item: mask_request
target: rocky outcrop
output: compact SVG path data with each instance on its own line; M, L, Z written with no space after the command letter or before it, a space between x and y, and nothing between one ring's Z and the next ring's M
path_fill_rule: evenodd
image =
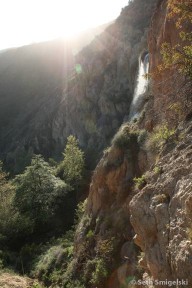
M134 195L133 186L133 178L139 176L147 165L146 156L144 152L139 146L141 135L136 125L130 124L124 124L113 139L111 147L106 150L102 158L96 168L93 175L85 211L76 231L75 242L74 260L76 264L75 266L73 262L73 275L76 275L79 270L83 273L79 276L82 277L87 287L93 287L120 288L136 276L141 277L137 263L138 249L133 241L134 232L131 226L130 221L129 204ZM97 270L97 277L94 275Z
M192 167L191 149L192 129L190 122L189 111L185 108L186 103L190 108L190 100L186 102L191 90L182 90L180 95L177 88L182 87L183 76L178 74L178 70L164 71L160 74L156 74L156 68L162 61L160 49L163 42L168 41L173 46L181 40L175 27L174 19L168 19L167 1L158 1L157 8L153 18L149 38L150 67L152 76L144 110L138 122L137 131L137 136L132 144L126 142L125 149L115 147L113 143L109 151L104 154L95 171L93 176L85 214L89 217L88 221L82 220L76 238L76 248L77 262L82 258L79 253L81 245L86 238L87 233L92 229L94 240L88 250L97 251L99 240L114 238L119 240L115 254L111 257L113 265L109 266L113 268L108 275L106 282L101 281L101 287L119 287L123 284L127 287L130 277L134 275L136 279L150 279L151 283L155 280L179 280L188 281L188 287L192 286L190 271L192 255L191 234L191 190L190 192ZM165 122L166 133L170 133L170 127L176 127L176 132L172 133L172 137L168 137L162 133L157 141L164 140L155 152L146 143L156 136ZM142 131L138 129L145 128L149 133L145 132L148 139L144 145L141 139ZM133 177L141 177L134 179L139 189L134 189ZM168 287L168 283L162 285L156 283L156 287ZM140 247L140 253L133 244L133 238L136 245ZM120 261L119 255L123 255L125 262ZM140 268L145 269L141 272L137 266L137 261ZM140 175L149 170L142 178ZM118 223L119 215L122 220ZM181 287L179 283L174 287ZM124 219L127 225L122 224ZM186 118L189 122L182 121ZM133 231L136 235L132 238ZM88 261L90 256L83 261ZM91 257L97 257L96 253ZM183 93L184 98L180 98Z
M178 73L179 68L176 64L171 69L161 68L159 67L163 64L162 45L166 43L170 46L171 49L175 47L179 44L180 46L190 45L190 43L181 39L180 34L181 31L191 31L191 24L190 22L184 25L180 28L176 28L177 15L170 17L170 11L167 6L168 2L167 0L159 0L156 10L153 16L148 37L148 44L150 59L150 97L148 97L148 102L145 108L145 120L142 124L146 129L150 130L155 126L164 122L167 122L171 126L177 127L179 122L185 119L186 115L190 114L192 107L191 96L191 85L184 73ZM180 47L177 46L178 51L182 51Z
M130 204L131 218L131 222L134 228L135 234L135 242L141 249L145 253L142 262L145 269L150 272L154 279L160 280L164 280L168 279L173 281L177 279L182 280L188 280L188 288L192 283L191 271L192 259L192 229L191 225L192 213L192 195L191 188L192 182L191 178L192 172L192 148L191 144L192 138L192 127L191 124L186 128L180 126L181 131L185 130L181 136L179 144L175 144L175 148L165 155L161 157L159 161L154 165L147 177L147 184L132 200ZM156 287L164 287L160 285Z
M123 122L127 120L129 115L129 110L133 95L135 79L138 63L138 57L141 52L147 45L147 31L156 1L149 0L147 4L138 0L123 9L119 18L100 35L88 46L83 49L76 57L76 70L67 87L64 92L64 96L59 109L55 116L53 123L54 139L58 146L62 146L66 138L70 134L74 134L79 140L81 145L86 151L87 158L92 165L96 163L101 156L103 149L110 144L111 139ZM143 9L145 9L145 13L142 13Z

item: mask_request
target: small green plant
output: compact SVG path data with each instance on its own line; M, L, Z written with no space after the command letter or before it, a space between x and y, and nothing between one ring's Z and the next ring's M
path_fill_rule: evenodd
M91 230L89 230L86 236L86 238L88 238L89 239L94 237L94 232Z
M139 189L141 189L145 186L146 182L146 178L145 175L141 175L143 176L136 178L136 176L133 180L135 184L135 187Z
M141 129L138 135L138 143L141 145L144 143L147 138L148 134L146 130L143 129L142 131Z
M155 166L153 170L155 174L160 174L162 169L161 167L157 166Z
M176 131L175 129L169 129L167 124L162 124L164 125L158 126L156 127L150 136L148 140L148 144L149 148L153 151L159 151L165 143L169 140L175 135Z
M93 284L97 284L101 282L102 280L108 276L108 270L106 266L106 264L104 260L100 258L101 259L96 259L95 267L95 271L92 274L92 278L90 282Z
M42 286L42 285L38 283L34 283L31 288L44 288L44 286Z

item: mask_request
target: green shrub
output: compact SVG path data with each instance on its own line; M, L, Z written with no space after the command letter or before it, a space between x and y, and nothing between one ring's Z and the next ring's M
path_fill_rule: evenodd
M141 189L145 186L146 182L146 178L145 175L141 175L143 176L136 178L136 176L133 180L135 184L135 187L139 189Z
M105 259L99 258L97 258L93 260L94 262L94 272L93 270L92 275L90 283L94 284L95 285L99 284L101 282L106 278L107 278L107 277L109 273L107 266L104 260Z
M159 151L166 142L172 138L175 134L176 130L174 129L169 129L167 125L168 124L164 124L160 126L157 126L151 134L148 140L148 147L153 151Z
M140 130L138 136L138 141L139 145L142 145L146 140L148 136L148 134L146 130Z
M94 232L91 230L89 230L86 236L88 239L91 238L95 237L94 236Z
M15 239L19 238L22 233L23 237L27 235L28 234L30 234L33 228L33 224L29 219L29 218L22 215L18 212L17 208L13 206L15 193L15 188L10 180L8 180L8 174L5 173L2 168L2 164L0 161L0 200L1 198L0 205L0 244L2 245L6 244L7 245L11 242L15 242Z
M128 148L130 144L131 144L135 141L137 144L138 129L137 131L134 127L127 124L126 124L122 126L118 132L117 132L112 141L112 145L115 147L122 149L124 149Z
M73 256L73 245L74 231L70 230L61 238L56 240L52 243L48 244L47 248L42 255L40 255L36 262L33 269L32 275L33 277L37 277L46 283L61 283L63 279L64 270L66 269L68 265L71 261Z
M76 188L80 183L83 177L84 165L85 167L84 153L79 147L78 141L74 136L70 135L67 139L67 143L63 154L64 158L62 162L59 165L57 171L57 175L61 176L64 180L74 188Z
M153 172L157 175L159 175L163 173L163 168L159 166L155 166L153 170Z
M59 204L63 202L62 201L67 193L71 189L68 185L60 179L55 176L52 167L46 162L43 159L39 154L33 157L31 165L25 169L24 173L17 176L14 182L16 191L14 199L14 203L17 208L22 215L29 218L31 222L34 222L35 226L41 227L48 223L53 219L55 214L59 208Z

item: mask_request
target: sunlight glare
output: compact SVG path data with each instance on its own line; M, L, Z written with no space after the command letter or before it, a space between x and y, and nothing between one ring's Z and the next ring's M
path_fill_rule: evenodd
M67 38L72 37L87 29L95 27L113 20L119 15L121 8L127 5L128 1L126 0L117 0L113 1L109 0L99 0L95 1L85 0L72 0L68 1L64 0L5 0L0 0L1 15L0 20L0 26L1 40L0 49L7 47L17 46L35 42L48 40L59 37Z

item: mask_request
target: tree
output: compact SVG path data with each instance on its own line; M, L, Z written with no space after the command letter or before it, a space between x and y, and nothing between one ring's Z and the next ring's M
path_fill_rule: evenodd
M169 19L174 18L176 26L178 30L181 41L177 45L173 46L169 43L163 43L161 53L163 57L163 64L159 66L159 70L176 68L180 74L184 74L191 82L192 76L192 47L191 42L192 38L192 34L191 30L192 26L192 11L191 0L180 0L182 1L174 0L168 0L168 7L169 11L168 15Z
M67 143L63 154L64 158L64 159L61 164L61 166L63 170L63 176L66 182L73 186L73 187L77 187L80 182L81 181L83 176L84 162L84 154L78 146L78 142L76 138L74 136L70 135L67 139Z
M14 187L8 182L7 177L8 175L4 172L3 171L2 166L2 162L0 162L0 230L1 232L0 237L2 241L5 236L6 238L7 230L9 230L9 225L15 215L15 212L12 205L13 201L14 193Z
M43 159L40 155L38 155L33 157L32 161L30 166L26 168L23 174L17 176L15 180L16 193L14 203L15 201L15 206L19 208L20 213L25 215L29 217L36 225L41 225L48 222L53 218L57 208L58 202L62 202L61 198L63 198L66 194L69 189L68 185L63 181L55 176L53 168L46 162Z
M15 208L13 204L15 193L15 188L10 180L8 180L8 174L3 171L2 167L2 163L0 160L0 243L8 245L10 241L15 243L16 239L20 237L22 233L24 237L26 234L30 233L32 227L27 217L22 217L18 211L16 207Z

